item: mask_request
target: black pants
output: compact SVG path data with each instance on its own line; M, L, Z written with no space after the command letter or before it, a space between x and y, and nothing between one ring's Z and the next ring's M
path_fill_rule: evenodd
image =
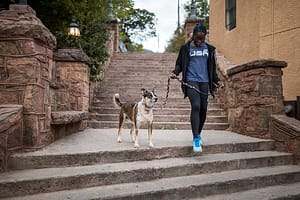
M187 87L187 95L189 99L191 106L191 113L190 118L193 137L194 139L201 132L206 119L206 116L208 104L208 95L201 94L194 89ZM187 83L195 87L205 94L208 94L208 83L190 82Z

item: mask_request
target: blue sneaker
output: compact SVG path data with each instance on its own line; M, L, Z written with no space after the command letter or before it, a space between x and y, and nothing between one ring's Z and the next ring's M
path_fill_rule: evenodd
M202 139L201 134L198 135L200 147L202 146Z
M199 138L195 138L193 141L193 151L196 152L202 152L202 151L201 142L200 144L201 139Z

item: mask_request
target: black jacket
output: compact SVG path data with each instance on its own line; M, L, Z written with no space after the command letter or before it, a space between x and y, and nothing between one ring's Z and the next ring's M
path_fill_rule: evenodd
M175 68L172 72L178 76L182 71L182 78L183 82L186 82L186 73L189 62L190 56L190 47L191 41L188 42L181 46L176 62ZM215 51L215 47L207 43L206 44L208 48L209 56L207 64L207 68L209 81L210 90L210 94L214 97L214 93L216 89L216 84L218 83L219 79L216 72L216 66ZM184 99L187 95L186 90L186 86L182 84L181 86L184 94Z

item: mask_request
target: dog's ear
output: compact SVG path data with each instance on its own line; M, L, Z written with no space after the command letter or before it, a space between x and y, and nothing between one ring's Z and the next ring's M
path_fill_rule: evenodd
M142 88L141 89L143 96L146 91L146 89Z
M156 87L154 86L152 90L153 93L157 92L156 91Z

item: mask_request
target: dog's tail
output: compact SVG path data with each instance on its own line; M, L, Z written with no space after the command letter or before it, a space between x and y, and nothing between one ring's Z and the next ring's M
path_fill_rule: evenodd
M121 103L119 94L118 93L114 95L113 100L115 106L118 107L120 107L124 104Z

